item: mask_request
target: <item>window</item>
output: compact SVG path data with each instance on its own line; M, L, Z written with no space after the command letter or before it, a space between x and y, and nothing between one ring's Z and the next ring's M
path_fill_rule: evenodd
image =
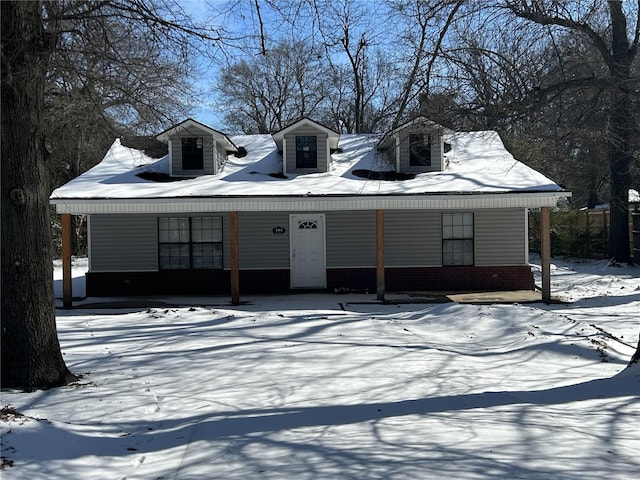
M317 168L317 136L296 136L296 168Z
M409 135L409 148L410 166L431 166L431 140L429 135L415 134Z
M203 137L190 137L186 138L182 138L182 166L183 170L200 170L204 169L203 141Z
M158 218L159 266L161 270L174 269L221 269L223 256L222 249L222 217L202 217L180 218Z
M442 215L442 232L443 244L442 242L443 265L449 266L454 265L474 265L474 218L473 213L446 213Z
M298 229L317 229L318 225L317 221L301 221L300 220Z

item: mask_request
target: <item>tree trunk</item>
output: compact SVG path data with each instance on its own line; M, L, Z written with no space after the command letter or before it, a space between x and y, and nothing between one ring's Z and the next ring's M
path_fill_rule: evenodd
M631 185L631 167L633 160L631 149L631 139L637 134L638 128L634 106L634 90L637 86L637 80L633 76L631 67L638 50L638 35L629 40L626 15L620 0L607 0L610 22L606 31L572 19L571 15L559 16L550 3L539 0L516 2L506 2L507 7L518 16L542 25L558 25L581 35L598 50L609 71L609 103L606 108L609 118L607 134L610 175L610 201L611 209L609 239L609 257L618 262L627 263L631 262L628 220L628 191ZM592 0L591 4L594 11L599 2ZM640 21L640 14L636 13L636 22Z
M631 70L631 64L636 53L637 46L633 47L627 38L627 21L620 2L609 1L612 34L610 60L608 64L612 80L611 104L608 133L610 173L611 174L610 203L609 257L616 261L626 263L631 262L629 235L629 217L628 192L631 185L631 167L633 160L631 149L631 137L636 130L631 89L635 86Z
M62 356L56 330L51 253L52 248L48 204L48 171L45 162L46 149L42 128L46 63L51 53L43 23L40 2L2 1L0 5L2 45L1 104L2 230L1 260L2 264L1 309L2 320L1 351L1 379L3 388L17 388L29 391L63 385L76 378L67 369Z
M612 142L609 155L611 180L610 185L610 218L609 241L609 258L617 262L624 263L630 263L631 259L629 233L629 213L628 194L630 186L630 169L631 163L629 155ZM616 137L616 133L612 127L608 135Z
M640 363L640 337L635 351L627 367L631 367L630 366L635 364Z

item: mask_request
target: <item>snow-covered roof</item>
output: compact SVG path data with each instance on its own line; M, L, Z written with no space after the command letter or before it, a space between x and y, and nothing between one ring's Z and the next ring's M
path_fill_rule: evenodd
M378 147L381 148L388 148L392 140L394 142L395 137L406 132L438 132L449 135L455 133L443 126L438 124L423 116L419 116L400 125L387 133L379 140Z
M540 193L556 198L570 196L561 187L543 175L515 159L505 148L498 134L492 131L454 133L446 139L452 148L445 156L443 171L416 174L415 178L394 181L365 178L354 175L354 170L389 171L394 169L385 153L375 148L382 136L371 134L345 134L340 136L338 153L331 154L330 171L325 173L289 174L282 179L282 159L271 134L232 136L231 142L246 149L247 155L239 158L231 154L220 173L168 182L162 182L141 178L143 172L169 175L169 156L154 160L141 151L125 147L117 139L99 164L51 193L51 203L56 204L60 213L64 211L63 204L112 200L138 202L154 199L162 200L198 198L233 199L253 197L268 198L313 197L416 196L467 195L471 194Z
M155 136L159 141L166 142L170 139L171 136L176 135L184 134L195 128L197 130L207 133L223 144L227 150L235 152L237 148L227 135L212 128L198 121L189 118Z
M304 117L299 120L275 133L272 134L273 138L277 145L278 150L282 151L282 142L285 135L303 126L310 126L323 132L327 135L330 141L330 147L333 149L337 148L339 138L340 134L321 124L307 117Z

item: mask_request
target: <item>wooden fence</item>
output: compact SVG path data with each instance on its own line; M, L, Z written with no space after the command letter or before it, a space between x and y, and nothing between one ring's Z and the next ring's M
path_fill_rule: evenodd
M608 247L608 242L610 223L610 212L609 208L599 208L595 209L586 209L580 210L578 214L572 219L574 226L586 231L595 236L601 236L605 243L605 248ZM633 223L633 216L634 210L630 207L628 220L629 222L629 236L630 248L632 252L634 248ZM638 249L640 245L634 246Z

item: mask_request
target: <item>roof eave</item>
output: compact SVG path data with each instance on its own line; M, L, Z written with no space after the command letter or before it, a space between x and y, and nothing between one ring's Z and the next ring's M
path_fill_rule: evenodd
M394 138L401 135L405 131L412 128L415 124L421 124L426 129L440 132L444 135L449 135L455 133L454 131L431 120L424 116L418 116L396 127L384 135L377 144L375 148L384 149L389 141Z
M226 144L226 150L236 152L238 148L230 138L225 134L207 125L190 118L187 118L181 122L158 134L155 138L160 141L166 143L172 135L188 125L192 125L210 134L218 140Z
M294 210L317 211L396 209L434 209L441 210L464 209L513 208L535 208L556 206L559 200L571 196L571 192L563 191L523 191L517 192L449 193L367 195L320 195L254 196L231 196L148 198L88 198L82 199L60 198L51 198L50 203L56 206L57 214L123 214L191 213L207 211L215 212L238 211L290 211Z
M282 151L282 140L286 134L305 124L310 124L327 134L332 143L331 148L337 148L338 140L340 136L339 132L337 132L307 117L304 117L299 120L284 128L272 134L272 136L277 146L279 151Z

